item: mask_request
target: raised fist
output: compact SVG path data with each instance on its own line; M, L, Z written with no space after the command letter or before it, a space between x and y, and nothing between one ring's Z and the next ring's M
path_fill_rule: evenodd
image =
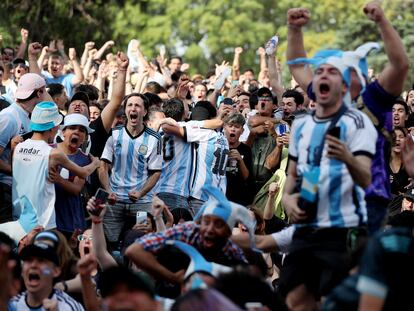
M28 37L29 33L30 32L26 29L22 28L21 31L21 38L22 42L27 42Z
M69 48L69 55L68 55L70 60L72 61L76 60L76 52L75 48Z
M365 15L371 20L377 23L378 22L382 21L384 18L384 12L380 5L379 1L375 0L374 0L365 5L364 9L363 10Z
M258 50L259 55L263 56L264 54L265 56L266 52L264 48L263 47L259 47Z
M104 44L108 49L114 46L115 45L114 41L110 40L111 41L108 41Z
M287 22L289 26L301 27L305 25L309 22L310 18L310 11L304 8L293 8L288 10L287 15Z
M243 52L243 48L241 47L236 47L234 52L236 53L234 54L241 54Z
M93 49L93 48L95 44L94 42L90 41L91 42L86 42L85 45L85 49L89 51L89 50Z
M121 69L126 70L128 68L129 60L127 56L122 52L118 52L117 55L116 61L117 61L118 68Z
M29 45L28 52L29 56L37 56L42 50L42 45L38 42L34 42L30 44Z

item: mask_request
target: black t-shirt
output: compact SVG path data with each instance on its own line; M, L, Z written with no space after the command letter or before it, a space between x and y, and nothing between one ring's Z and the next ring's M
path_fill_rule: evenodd
M104 127L103 122L100 115L96 120L90 122L90 127L95 130L90 135L90 141L91 143L90 154L96 157L100 158L104 149L106 142L111 135L112 131L107 132ZM100 186L100 183L97 172L96 170L90 177L90 183L88 186L88 193L90 196L94 195L96 191Z
M93 156L98 157L100 158L104 149L107 140L111 135L111 131L107 132L104 127L103 122L101 116L98 117L98 118L90 123L90 127L95 130L94 131L94 132L90 134L91 142L91 147L90 152Z
M390 167L390 173L391 193L394 195L399 195L406 192L407 189L405 187L409 185L409 183L410 183L408 174L403 166L402 165L397 173L393 173Z
M251 148L243 143L242 143L236 148L229 148L232 149L237 149L243 159L244 163L249 171L250 172L249 177L245 182L242 177L241 172L238 165L233 165L231 159L229 159L226 170L227 184L226 196L229 200L243 205L247 205L251 204L253 200L253 196L250 190L249 183L250 177L252 170L252 155Z

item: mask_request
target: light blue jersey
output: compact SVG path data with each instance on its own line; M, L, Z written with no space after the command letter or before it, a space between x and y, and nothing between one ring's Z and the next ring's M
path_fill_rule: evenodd
M147 127L144 128L143 132L136 137L132 137L125 127L113 129L111 137L107 140L104 150L102 154L101 159L111 164L112 168L110 179L110 185L111 191L115 193L119 202L124 203L133 203L129 199L128 192L140 190L146 182L149 176L149 171L159 171L162 167L162 160L160 134ZM151 193L148 193L140 199L137 203L149 203L152 199Z
M65 88L68 96L70 97L68 98L72 97L73 93L73 88L72 81L75 76L75 75L71 73L67 74L63 74L60 76L55 78L47 71L42 71L42 74L45 79L47 85L54 83L62 84Z
M186 134L186 140L192 143L193 151L192 171L190 189L190 196L199 200L205 201L208 199L208 195L201 190L206 185L211 185L220 188L223 193L226 193L227 180L226 179L226 167L229 151L228 141L222 132L209 129L203 128L203 121L198 122L191 122L185 126Z
M186 142L181 138L171 135L162 135L163 164L160 179L157 184L155 192L160 193L169 193L182 196L188 198L190 193L189 184L191 172L192 156L192 149L191 144ZM179 122L179 126L184 126L186 122Z
M364 197L364 190L355 184L346 165L340 161L326 156L327 146L325 142L322 154L318 187L318 202L316 223L310 223L311 226L324 227L352 227L366 223L367 215ZM331 119L318 119L313 115L307 114L296 118L293 124L290 139L289 152L290 158L297 162L297 175L303 177L303 173L309 171L321 142L330 124ZM354 156L359 155L364 155L372 158L375 153L375 148L377 133L369 118L363 113L355 109L349 109L339 120L336 126L340 127L340 138Z
M37 225L41 225L45 230L51 229L56 227L55 210L55 188L53 183L49 182L48 175L49 156L53 148L48 145L45 141L28 139L16 146L13 157L13 185L12 189L13 205L14 212L20 211L19 223L27 233Z
M0 155L0 159L7 163L10 163L10 153L11 151L9 147L7 147L11 139L15 136L24 134L29 131L30 126L30 122L29 113L20 106L18 104L14 103L0 112L0 147L4 149L2 154ZM12 177L5 174L0 173L0 182L7 185L12 186Z

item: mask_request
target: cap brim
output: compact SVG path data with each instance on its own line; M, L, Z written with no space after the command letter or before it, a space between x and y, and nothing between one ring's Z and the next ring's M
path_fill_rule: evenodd
M46 259L56 264L57 265L59 265L59 260L57 254L53 251L49 249L43 249L40 247L33 244L30 244L22 249L22 250L19 254L20 259L24 261L31 257L42 258Z

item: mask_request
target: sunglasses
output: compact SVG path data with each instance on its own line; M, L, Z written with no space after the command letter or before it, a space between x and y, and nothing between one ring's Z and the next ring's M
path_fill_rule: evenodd
M77 238L79 242L82 241L88 240L91 241L93 240L93 237L91 236L89 236L81 234L77 236Z

